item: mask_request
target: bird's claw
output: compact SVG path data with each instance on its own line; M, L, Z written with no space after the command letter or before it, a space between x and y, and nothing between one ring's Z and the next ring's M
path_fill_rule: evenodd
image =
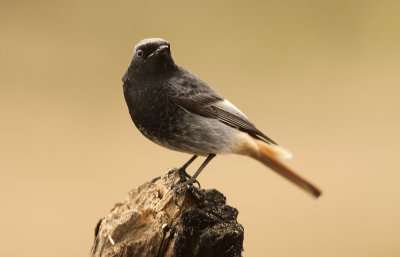
M182 183L191 180L193 181L191 183L191 184L196 183L198 186L198 188L201 188L201 186L198 180L196 179L192 180L192 178L192 176L191 176L187 173L185 169L179 168L181 169L174 169L168 172L168 175L170 175L176 172L178 172L178 174L180 178L180 182Z
M175 204L180 207L178 203L178 194L181 194L184 188L188 188L187 189L191 188L199 190L201 186L198 180L193 178L187 173L185 169L181 168L179 169L174 169L170 170L167 174L167 176L169 176L176 172L178 172L179 178L180 178L178 183L171 185L171 190L173 190L173 195ZM150 186L162 177L161 176L155 178L150 181L148 187L152 187ZM198 188L194 187L193 183L194 184L198 184Z
M150 181L148 187L149 188L157 181L162 178L160 177L162 176L159 176L155 178Z
M181 194L186 187L186 189L195 188L193 185L194 183L198 183L197 180L194 180L190 179L188 180L180 183L174 184L171 187L171 188L173 191L174 196L173 194L175 204L179 207L181 207L178 203L178 194Z

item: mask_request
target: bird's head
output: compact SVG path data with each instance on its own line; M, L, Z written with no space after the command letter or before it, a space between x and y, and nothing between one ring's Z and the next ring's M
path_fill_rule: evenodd
M151 38L142 40L136 45L134 49L134 54L130 66L123 79L124 80L129 78L129 76L140 75L148 75L152 73L161 72L171 70L175 68L175 64L173 59L171 55L170 44L169 42L163 39L159 38Z

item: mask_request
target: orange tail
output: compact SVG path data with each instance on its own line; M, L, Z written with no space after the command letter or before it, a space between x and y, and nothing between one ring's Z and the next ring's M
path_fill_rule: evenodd
M245 139L244 143L241 148L236 153L247 155L252 157L256 159L276 172L286 178L312 195L317 198L321 195L321 191L316 187L297 174L290 168L280 161L276 156L282 156L276 150L278 146L272 146L259 140L253 138L247 135L245 136L242 135L242 138Z

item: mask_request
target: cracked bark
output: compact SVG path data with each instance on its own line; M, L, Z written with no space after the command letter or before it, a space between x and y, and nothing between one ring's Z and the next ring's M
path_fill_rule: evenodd
M123 202L117 203L106 217L100 220L95 230L95 237L91 252L91 257L148 257L152 256L163 257L211 257L215 256L222 257L241 257L244 233L243 228L236 220L238 212L235 208L226 205L226 197L216 190L201 190L194 188L186 190L178 195L178 206L174 203L173 192L171 186L179 181L179 175L174 173L170 175L166 174L150 186L148 182L130 191L128 196Z

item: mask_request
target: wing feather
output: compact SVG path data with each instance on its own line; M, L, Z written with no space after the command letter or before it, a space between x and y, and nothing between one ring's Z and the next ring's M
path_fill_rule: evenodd
M187 111L206 117L217 119L230 126L246 132L253 136L270 144L277 144L275 142L255 127L255 126L240 110L219 95L213 94L208 95L202 92L195 92L193 91L189 94L170 96L170 99L177 105Z
M205 82L183 68L179 68L179 73L168 81L164 88L169 90L169 97L171 101L186 111L206 117L217 119L230 126L246 132L252 136L269 144L277 145L275 142L255 127L255 126L242 112L227 100L222 97Z

